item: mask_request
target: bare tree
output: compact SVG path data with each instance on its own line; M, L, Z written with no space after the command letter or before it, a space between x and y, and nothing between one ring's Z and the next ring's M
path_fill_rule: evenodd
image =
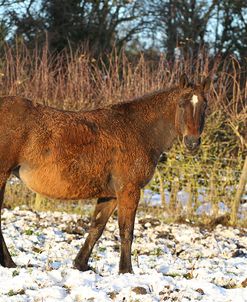
M67 47L75 49L82 43L86 43L92 53L97 56L103 52L109 52L115 46L120 48L136 34L141 31L148 22L147 13L144 8L143 1L139 0L132 1L128 0L118 0L114 1L104 0L76 0L72 1L62 0L42 0L39 8L37 0L30 0L29 4L24 13L20 14L15 11L10 12L11 19L16 27L16 34L23 36L26 41L33 44L39 39L42 44L47 34L49 41L51 50L58 52Z
M210 20L215 12L215 8L218 1L216 0L211 1L201 0L171 0L161 1L157 0L152 4L152 8L156 13L156 23L158 28L160 28L163 33L163 44L168 54L173 58L176 47L181 47L188 50L189 49L197 52L199 46L205 43L205 37L207 33L209 20Z
M234 53L241 58L246 58L247 48L247 2L244 0L233 1L229 0L224 0L218 2L218 19L221 21L217 21L221 24L222 30L216 37L216 47L217 51L226 55Z

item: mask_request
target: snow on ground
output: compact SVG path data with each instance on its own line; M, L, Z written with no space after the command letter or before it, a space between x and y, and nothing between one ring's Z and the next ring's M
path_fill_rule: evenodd
M4 235L10 251L18 267L14 269L0 268L0 302L62 301L66 302L75 301L140 301L144 302L153 301L200 301L217 302L232 301L236 302L247 301L247 229L237 229L218 226L212 231L186 225L173 224L168 225L155 218L138 214L135 229L135 240L133 246L133 266L135 274L118 275L119 249L119 237L116 219L111 219L101 239L93 252L91 264L95 271L80 272L72 268L72 262L85 238L89 223L89 218L57 212L34 212L16 209L12 211L4 209L2 222Z
M200 204L196 210L196 214L199 215L205 214L207 215L211 215L213 214L213 210L212 203L207 200L207 196L205 199L205 189L200 189L198 192L198 200L199 204ZM152 206L157 206L161 205L161 201L160 194L154 193L153 191L146 189L144 192L144 201L147 205ZM177 197L178 202L181 204L183 210L186 212L187 205L189 198L189 193L184 191L185 190L182 190L178 192ZM244 218L246 217L247 209L247 194L244 194L241 199L241 203L239 208L240 218ZM218 203L218 213L219 215L223 215L227 213L230 213L231 209L227 207L228 206L221 201L219 202ZM170 192L166 190L165 191L165 199L168 206L169 206L170 198ZM247 191L247 185L246 187L246 193Z

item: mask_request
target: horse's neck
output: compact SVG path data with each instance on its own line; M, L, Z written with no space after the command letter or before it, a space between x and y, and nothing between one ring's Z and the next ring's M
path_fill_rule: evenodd
M151 119L155 119L156 118L161 114L169 118L174 116L175 118L175 110L178 96L180 95L180 91L181 90L176 87L171 88L166 90L162 90L151 93L137 99L130 103L131 104L133 105L133 109L137 111L140 116L142 113Z
M150 142L157 151L158 152L162 152L170 149L174 141L177 136L175 125L175 120L176 108L177 100L180 94L179 89L174 88L166 91L162 91L149 97L141 102L141 106L137 110L138 118L143 120L145 129L147 133L149 133Z

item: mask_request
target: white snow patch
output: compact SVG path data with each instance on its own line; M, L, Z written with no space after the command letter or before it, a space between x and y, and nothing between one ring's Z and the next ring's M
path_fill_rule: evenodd
M73 234L68 231L77 225L78 220L85 220L79 216L56 212L38 213L16 210L11 211L4 208L2 225L4 236L14 260L19 266L14 269L0 268L0 302L48 302L63 301L67 302L82 301L124 301L140 301L144 302L155 301L205 301L224 302L235 301L242 302L247 301L247 289L246 285L247 275L247 230L230 228L219 225L211 232L187 225L172 224L168 225L150 216L143 217L137 216L135 228L135 239L133 245L133 266L135 274L118 275L119 252L117 247L119 243L117 239L119 236L117 222L114 218L110 220L102 237L94 250L90 264L95 271L81 272L73 268L72 262L84 241L87 233L82 230L82 234ZM133 291L137 288L142 288L143 294ZM144 218L148 218L148 222L140 222Z

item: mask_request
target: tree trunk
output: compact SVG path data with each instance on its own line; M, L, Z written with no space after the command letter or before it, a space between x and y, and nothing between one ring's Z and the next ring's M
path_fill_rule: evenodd
M232 225L236 224L238 211L242 195L243 195L247 181L247 156L246 156L243 169L241 175L239 183L235 197L233 201L232 207L231 218L231 223Z

